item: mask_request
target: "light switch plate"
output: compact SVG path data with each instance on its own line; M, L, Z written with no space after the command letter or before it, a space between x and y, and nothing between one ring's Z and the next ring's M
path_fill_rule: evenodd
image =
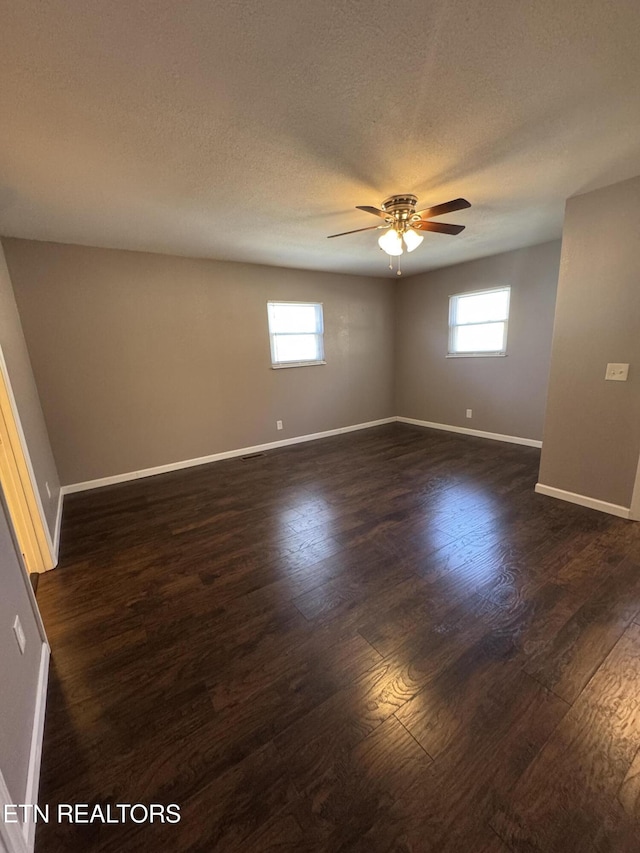
M605 376L605 380L622 381L626 381L628 377L629 364L625 363L608 363Z
M13 628L14 634L21 653L24 654L26 645L26 640L24 632L18 615L17 614L14 621Z

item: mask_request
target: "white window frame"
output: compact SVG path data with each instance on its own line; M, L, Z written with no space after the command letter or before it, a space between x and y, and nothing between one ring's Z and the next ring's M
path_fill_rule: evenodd
M285 300L267 300L267 313L270 343L271 357L271 365L272 369L283 369L288 368L313 366L326 364L324 353L324 311L322 302L308 302ZM270 305L295 305L314 306L319 314L318 332L293 332L285 333L271 331L271 314ZM296 335L307 334L311 336L319 338L319 350L321 355L321 359L306 360L291 362L280 362L276 360L275 338L286 334Z
M467 291L455 294L449 296L449 329L447 358L505 357L507 353L508 329L509 320L511 287L507 285L493 288L474 291ZM507 291L507 303L506 320L490 320L479 323L454 323L456 300L461 297L478 296L503 291ZM504 322L503 346L501 350L493 351L466 351L458 352L453 350L455 331L458 327L465 325L488 325L497 322Z

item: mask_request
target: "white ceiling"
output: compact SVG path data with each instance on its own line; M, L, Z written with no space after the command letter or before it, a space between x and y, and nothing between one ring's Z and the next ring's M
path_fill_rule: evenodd
M571 195L640 174L640 9L634 0L340 0L3 0L0 29L0 235L377 275L389 274L374 231L328 241L328 234L378 223L354 205L378 205L389 193L414 192L424 207L464 195L474 207L442 218L468 226L459 238L429 233L416 253L403 257L405 275L561 236L564 200Z

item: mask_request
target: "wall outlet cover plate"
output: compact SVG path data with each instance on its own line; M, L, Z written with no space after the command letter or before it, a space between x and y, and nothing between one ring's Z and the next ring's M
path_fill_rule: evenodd
M615 381L626 381L628 377L629 363L609 363L606 370L605 379Z

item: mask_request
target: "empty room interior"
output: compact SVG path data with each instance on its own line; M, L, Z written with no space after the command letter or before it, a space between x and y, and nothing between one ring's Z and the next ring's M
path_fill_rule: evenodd
M640 846L640 16L635 0L355 2L4 0L0 29L0 852L331 853L638 853Z

